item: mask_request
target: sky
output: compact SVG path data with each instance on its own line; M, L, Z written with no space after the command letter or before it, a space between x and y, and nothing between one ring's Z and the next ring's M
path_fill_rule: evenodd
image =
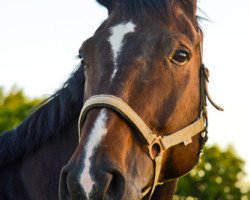
M43 96L51 94L64 83L80 61L75 58L78 54L78 50L84 40L91 36L100 24L107 16L107 11L93 0L21 0L0 0L0 85L7 89L11 88L15 84L21 88L31 97ZM198 4L199 8L205 13L209 21L199 21L205 35L204 42L204 61L210 72L210 92L215 101L225 108L225 112L217 112L212 106L209 106L209 144L217 143L224 148L229 144L233 144L238 155L246 161L246 169L250 175L250 130L249 126L250 100L249 88L250 84L250 65L248 59L250 59L250 0L200 0Z

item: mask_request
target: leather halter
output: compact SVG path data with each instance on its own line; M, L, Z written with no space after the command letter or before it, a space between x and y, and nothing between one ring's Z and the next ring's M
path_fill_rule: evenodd
M175 146L182 143L185 145L191 144L193 136L203 133L206 138L207 132L207 108L206 99L208 99L213 106L218 110L223 111L223 109L214 102L210 96L208 92L208 80L209 72L207 68L202 64L200 68L200 94L201 98L200 107L200 116L194 122L180 130L171 134L172 135L160 134L164 136L158 136L152 132L152 131L130 106L120 98L107 94L96 95L91 97L87 99L83 106L79 118L78 125L79 141L80 139L81 127L82 127L84 120L88 111L94 108L101 108L105 107L115 111L127 119L131 123L134 125L144 138L147 143L148 149L148 153L150 157L153 161L155 166L154 169L154 177L152 186L146 189L141 195L141 199L147 195L150 192L149 200L151 198L155 190L156 186L160 185L168 181L159 182L160 173L162 168L163 162L163 156L164 152L171 147ZM202 58L202 48L200 48L200 53ZM157 153L154 152L155 149L157 149Z

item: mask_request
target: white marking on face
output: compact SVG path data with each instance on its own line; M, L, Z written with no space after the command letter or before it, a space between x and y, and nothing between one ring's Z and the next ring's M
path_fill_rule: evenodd
M126 23L122 23L115 26L111 28L111 35L109 39L109 43L110 42L113 54L114 68L114 70L111 76L111 80L114 78L118 70L117 65L117 58L124 44L123 41L125 35L129 33L134 32L135 28L135 24L132 23L132 22L128 22Z
M90 174L91 164L91 157L93 156L94 152L102 140L106 135L107 133L107 129L105 125L106 123L107 118L107 114L106 109L102 109L98 116L92 129L90 133L89 138L87 144L85 148L86 152L86 154L84 162L84 168L80 176L80 183L86 193L87 199L89 199L89 196L92 190L95 183L92 178Z

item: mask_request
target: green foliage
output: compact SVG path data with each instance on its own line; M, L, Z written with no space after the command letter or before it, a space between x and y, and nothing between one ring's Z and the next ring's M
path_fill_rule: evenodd
M40 99L30 99L26 96L22 90L15 87L12 88L9 92L5 92L3 88L1 86L0 88L0 134L4 131L14 128L16 126L26 118L30 113L32 108L37 105L42 100Z
M244 165L244 161L237 156L232 146L230 146L223 152L218 146L214 145L214 146L204 148L204 154L199 165L194 169L186 176L180 179L177 192L178 196L175 197L176 200L180 200L184 199L193 200L197 199L204 200L243 200L248 199L250 193L249 188L244 191L242 186L246 185L242 181L245 174L243 169Z

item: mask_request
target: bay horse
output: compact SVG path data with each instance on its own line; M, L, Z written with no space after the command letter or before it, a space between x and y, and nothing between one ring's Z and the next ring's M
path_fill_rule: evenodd
M64 200L133 200L142 199L167 200L173 198L178 178L186 174L198 163L201 151L207 139L207 123L206 100L210 98L207 92L208 71L202 63L202 33L198 25L196 13L197 0L97 0L108 9L109 16L96 31L94 35L83 43L79 51L80 65L61 89L56 92L22 123L13 130L5 132L0 138L0 199L7 200L53 200L57 199ZM214 104L217 109L221 108Z

